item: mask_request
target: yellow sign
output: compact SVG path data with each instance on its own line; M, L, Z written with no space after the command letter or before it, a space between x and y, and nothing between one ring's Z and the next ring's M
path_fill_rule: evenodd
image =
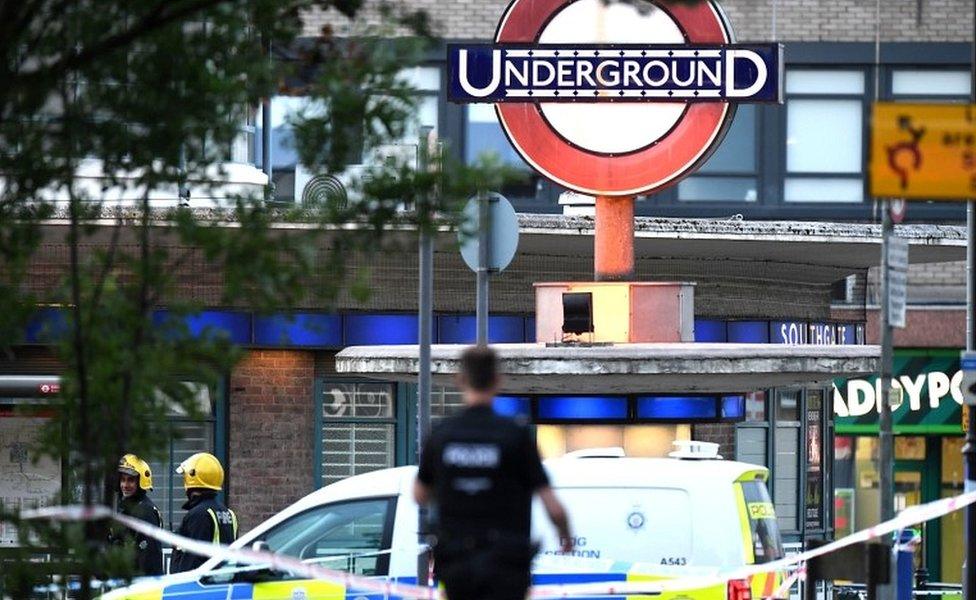
M747 504L748 514L752 520L771 518L775 518L775 511L772 503L766 502L755 502Z
M918 199L966 200L976 197L976 105L874 103L871 138L870 181L872 196L879 197Z
M965 404L960 408L962 408L961 415L961 426L964 432L968 433L968 429L969 415L970 406Z

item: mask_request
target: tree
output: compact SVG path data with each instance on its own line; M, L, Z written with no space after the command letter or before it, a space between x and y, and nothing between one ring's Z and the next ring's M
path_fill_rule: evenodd
M193 337L178 318L162 324L154 321L153 309L164 303L175 317L199 309L199 302L175 294L174 274L184 261L202 258L224 274L224 303L264 310L289 306L308 293L334 299L347 277L344 256L379 248L390 225L402 221L421 228L454 214L453 201L509 175L493 164L473 169L444 163L435 172L418 172L406 161L376 164L357 201L325 201L307 206L274 209L261 194L237 194L227 205L207 212L184 207L157 209L152 200L160 191L185 198L187 190L219 188L224 174L219 168L242 123L260 101L282 90L309 96L310 108L293 121L300 158L307 166L337 170L352 146L372 147L403 137L413 110L413 91L396 74L420 58L430 31L425 14L378 6L371 12L379 26L357 26L361 0L0 0L0 331L0 350L10 351L39 302L62 306L63 326L47 332L65 368L56 414L37 452L62 461L69 480L59 501L111 505L115 491L109 483L118 457L133 447L149 448L169 434L165 413L174 405L191 414L197 410L185 380L213 385L238 357L233 347L219 336ZM132 575L127 551L104 548L105 524L63 525L20 521L9 509L2 517L20 526L22 548L2 570L6 594L24 598L45 574L26 561L37 548L55 549L54 573L80 575L82 598L89 598L94 576ZM55 285L41 286L27 279L32 258L43 239L42 225L53 217L67 220L69 259ZM355 35L338 39L328 28L316 40L299 40L304 12L325 9L353 28ZM161 242L175 235L188 250L176 254ZM296 221L304 226L283 233L275 224ZM121 207L111 200L121 194L137 200ZM97 173L101 186L79 176L87 170ZM90 251L93 235L110 233Z

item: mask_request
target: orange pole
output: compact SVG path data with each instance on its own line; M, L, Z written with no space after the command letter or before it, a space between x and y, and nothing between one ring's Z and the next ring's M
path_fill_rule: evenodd
M634 196L620 197L597 196L595 200L595 232L594 253L595 277L597 281L631 280L634 275L634 210L635 200Z

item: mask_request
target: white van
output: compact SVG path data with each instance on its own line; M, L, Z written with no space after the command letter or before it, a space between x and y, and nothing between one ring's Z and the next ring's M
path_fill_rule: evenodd
M569 512L576 544L571 557L558 555L558 537L538 505L533 510L533 537L542 544L533 568L534 585L592 582L650 581L684 576L711 575L740 566L771 561L783 555L773 508L764 483L768 473L764 467L713 458L701 458L693 443L671 459L625 458L621 452L584 452L545 462L553 487ZM364 576L390 578L403 583L425 582L423 559L427 555L418 543L418 508L411 495L416 467L399 467L351 477L310 494L241 537L234 546L264 548ZM286 573L251 568L234 573L233 565L212 559L193 572L140 582L104 596L108 600L208 600L212 598L344 600L348 591L340 584L295 578ZM715 586L658 593L658 599L741 600L770 596L779 584L780 573ZM355 590L348 599L373 597Z

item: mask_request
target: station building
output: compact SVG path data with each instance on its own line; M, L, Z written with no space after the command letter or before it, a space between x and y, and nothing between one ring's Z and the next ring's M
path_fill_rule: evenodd
M872 100L963 102L969 97L973 6L968 0L884 1L879 24L872 3L787 0L727 0L722 3L741 42L782 42L786 58L786 104L741 106L723 144L699 172L671 188L637 203L637 280L695 281L695 339L702 342L807 345L856 345L877 343L878 206L868 197L865 171ZM344 296L336 307L309 301L270 316L219 304L219 281L202 258L187 261L180 269L180 294L209 302L193 327L217 326L248 351L218 389L199 390L208 418L194 421L173 414L184 435L169 441L168 459L154 463L157 501L170 528L179 524L182 489L173 467L194 451L211 450L227 465L229 502L247 529L315 488L353 474L416 460L415 385L338 373L335 355L348 346L417 343L416 239L402 233L402 251L355 265L369 271L374 294L363 303ZM863 409L873 382L865 375L862 383L825 382L815 385L772 385L678 398L670 414L640 412L637 395L597 393L585 406L535 394L507 406L535 421L541 451L549 457L584 447L623 446L632 455L663 455L675 438L718 441L726 457L768 465L773 474L770 486L783 532L792 543L860 529L877 521L876 411ZM919 203L910 205L902 234L912 240L908 327L896 333L896 374L908 378L906 403L897 411L898 502L906 505L961 491L959 410L951 387L964 341L963 208L949 203ZM492 278L490 337L496 343L544 342L535 338L533 283L592 279L592 205L530 172L526 182L501 191L520 211L521 247L511 267ZM469 162L485 151L495 151L516 168L529 169L513 151L490 108L446 102L444 52L438 49L424 66L408 73L420 92L418 124L435 127L448 152ZM48 315L41 314L11 355L0 358L0 428L21 449L30 439L31 423L14 413L14 407L43 401L61 368L37 332ZM435 343L473 342L475 277L458 257L454 235L439 237L435 257ZM333 178L340 183L358 168L354 160L342 173L309 173L296 164L285 117L302 99L279 97L272 102L273 175L278 202L300 202L311 179ZM505 1L443 2L411 0L431 13L444 41L490 41ZM958 582L961 547L951 517L927 532L919 560L935 579ZM40 293L67 263L62 220L47 225L47 240L31 266ZM235 156L236 184L261 185L260 125L245 130ZM39 466L49 486L24 487L0 473L0 498L29 502L59 487L62 475L57 464ZM449 386L438 386L431 400L435 420L458 409L461 400ZM344 26L334 14L306 14L306 34L314 37L326 23Z

